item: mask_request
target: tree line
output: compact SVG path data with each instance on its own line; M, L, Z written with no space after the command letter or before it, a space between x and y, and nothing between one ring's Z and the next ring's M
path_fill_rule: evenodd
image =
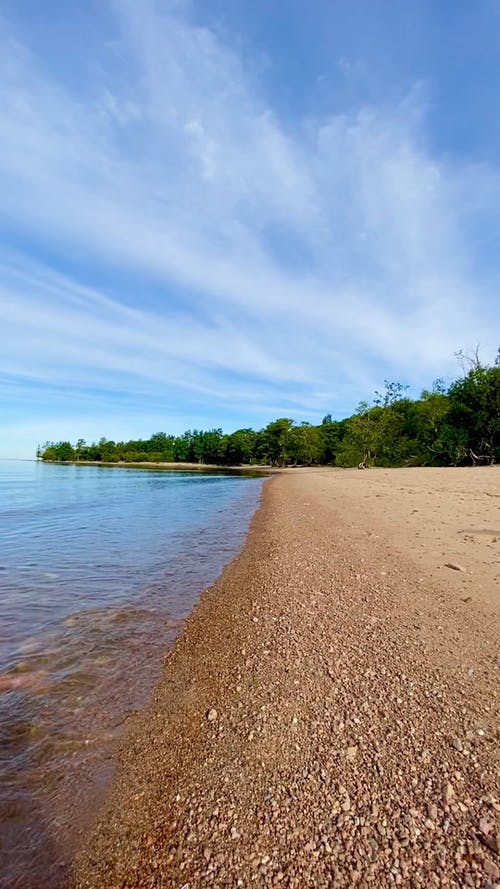
M476 352L472 357L457 352L464 374L447 388L441 380L436 380L430 390L424 390L418 400L406 396L407 387L400 383L387 381L382 392L376 391L371 403L361 402L353 416L337 421L329 413L318 426L281 417L257 431L247 427L226 435L219 427L206 431L194 429L177 436L159 432L146 439L117 442L102 438L96 443L88 444L81 438L74 445L67 441L47 442L37 450L37 457L45 461L90 461L107 463L162 462L191 462L224 466L257 465L287 466L292 465L332 465L347 467L359 465L400 466L437 466L500 463L500 350L493 366L482 365Z

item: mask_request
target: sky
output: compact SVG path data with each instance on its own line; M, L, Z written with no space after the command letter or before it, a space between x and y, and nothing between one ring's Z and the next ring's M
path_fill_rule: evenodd
M37 444L50 440L121 440L195 428L260 428L279 416L319 423L326 412L340 420L388 380L401 381L415 398L438 377L450 381L461 373L453 353L478 346L485 362L494 360L500 335L500 0L208 0L0 0L0 457L33 457Z

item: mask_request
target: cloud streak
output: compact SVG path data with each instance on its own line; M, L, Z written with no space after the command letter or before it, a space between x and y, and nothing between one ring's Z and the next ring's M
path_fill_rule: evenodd
M187 5L146 2L113 4L113 35L100 45L82 48L78 89L52 74L41 58L7 34L2 62L0 95L5 132L0 147L0 210L6 245L0 258L1 373L51 384L61 378L76 388L104 384L112 392L159 393L170 385L173 398L212 402L214 422L219 408L233 404L238 421L270 404L312 418L330 409L348 410L387 375L401 377L417 387L450 370L453 349L480 340L487 354L495 349L491 322L499 276L493 270L478 276L483 234L477 243L472 234L498 221L500 202L498 170L450 161L430 151L426 128L426 85L419 84L398 106L366 107L298 120L292 133L281 120L256 76L213 30L196 25ZM85 58L94 60L90 80Z

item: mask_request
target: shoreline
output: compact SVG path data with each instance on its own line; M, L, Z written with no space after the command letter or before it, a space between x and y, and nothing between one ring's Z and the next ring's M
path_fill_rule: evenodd
M91 825L111 783L111 766L130 712L146 707L163 672L163 654L171 647L193 605L205 588L216 580L227 563L241 551L251 519L260 501L263 477L218 475L108 472L97 470L47 469L28 463L13 467L3 478L7 504L20 486L30 493L30 507L9 512L10 538L3 556L1 618L4 640L1 650L0 693L3 756L0 765L0 886L64 886L64 872ZM15 570L25 559L26 569Z
M246 464L233 466L187 462L154 462L148 461L126 462L92 461L76 460L70 461L38 460L41 464L50 465L83 466L93 466L111 468L136 468L187 471L212 472L243 473L255 472L257 474L269 474L283 470L278 467L261 464L256 465Z
M243 551L202 596L166 661L166 669L149 708L131 721L118 766L119 775L97 825L75 864L74 887L205 886L268 885L301 886L400 885L494 885L499 878L497 832L500 793L493 754L496 730L494 704L498 696L498 624L488 573L482 596L461 596L484 558L482 537L473 574L448 568L440 553L439 575L423 568L413 541L401 542L412 502L426 507L429 483L444 486L440 470L389 470L372 474L316 470L278 474L264 485L261 505L252 520ZM452 493L441 490L435 516L461 486L476 488L478 477L500 497L499 471L486 470L444 470ZM397 484L419 489L402 492L397 538ZM377 501L387 498L396 515L387 517ZM477 507L483 517L487 490Z

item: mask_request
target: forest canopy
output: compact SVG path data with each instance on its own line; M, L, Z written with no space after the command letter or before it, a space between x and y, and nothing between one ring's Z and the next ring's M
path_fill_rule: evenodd
M259 431L244 427L227 435L219 428L208 430L189 430L178 436L159 431L146 439L117 442L102 438L96 443L88 444L81 438L74 445L67 441L47 442L37 450L37 456L45 461L70 462L134 463L189 462L227 466L252 465L333 465L344 467L360 465L399 466L436 466L500 463L500 349L495 364L487 367L480 362L476 351L471 358L457 352L464 374L447 388L441 380L436 380L431 389L423 391L418 400L406 397L407 387L400 383L386 381L383 392L376 391L371 403L361 402L353 416L335 421L329 413L318 426L288 418L278 418Z

